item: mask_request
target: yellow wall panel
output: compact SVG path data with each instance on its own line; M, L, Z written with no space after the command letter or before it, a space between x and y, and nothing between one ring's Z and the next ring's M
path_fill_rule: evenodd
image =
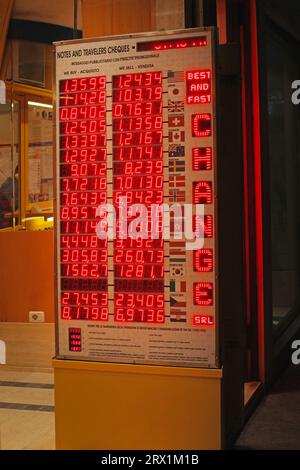
M21 231L19 232L0 232L0 239L0 321L17 322L28 322L28 312L31 310L39 310L45 312L45 322L54 322L54 262L53 231L37 231L29 232Z
M56 423L56 449L204 449L221 449L221 370L214 370L168 367L127 365L73 361L54 360Z

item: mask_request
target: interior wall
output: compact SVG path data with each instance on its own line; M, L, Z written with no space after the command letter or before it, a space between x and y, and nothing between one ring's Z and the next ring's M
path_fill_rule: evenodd
M92 37L141 32L168 29L180 29L184 27L184 0L82 0L83 34L84 37Z
M5 322L28 322L29 316L29 311L41 311L45 312L45 322L54 322L54 266L53 231L38 231L30 232L20 231L18 232L1 232L0 237L0 321Z

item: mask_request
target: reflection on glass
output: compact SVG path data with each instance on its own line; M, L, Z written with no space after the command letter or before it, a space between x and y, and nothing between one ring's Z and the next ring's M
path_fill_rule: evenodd
M28 198L27 203L32 204L49 201L53 201L53 129L52 125L53 117L53 110L51 105L42 103L35 101L28 101L28 129L29 135L28 158Z
M19 112L18 103L5 102L7 104L0 104L0 229L12 227L19 222L14 218L18 215L19 201L19 156L18 152L19 146L19 131L18 120Z
M271 229L272 269L272 285L273 325L276 329L281 323L288 313L296 310L299 303L299 220L300 196L299 173L299 153L298 108L291 103L291 83L298 77L297 62L298 58L292 44L270 30L267 36L268 125L270 172Z

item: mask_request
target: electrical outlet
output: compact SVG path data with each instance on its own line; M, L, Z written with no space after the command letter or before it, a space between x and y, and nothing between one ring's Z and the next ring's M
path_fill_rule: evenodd
M42 311L30 311L29 314L29 322L44 322L44 312Z

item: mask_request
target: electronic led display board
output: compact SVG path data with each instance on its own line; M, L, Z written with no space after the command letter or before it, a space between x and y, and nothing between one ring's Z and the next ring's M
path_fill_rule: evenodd
M55 43L56 73L55 103L56 107L56 294L57 357L108 362L218 368L217 258L216 111L214 48L214 30L209 28L196 29Z

